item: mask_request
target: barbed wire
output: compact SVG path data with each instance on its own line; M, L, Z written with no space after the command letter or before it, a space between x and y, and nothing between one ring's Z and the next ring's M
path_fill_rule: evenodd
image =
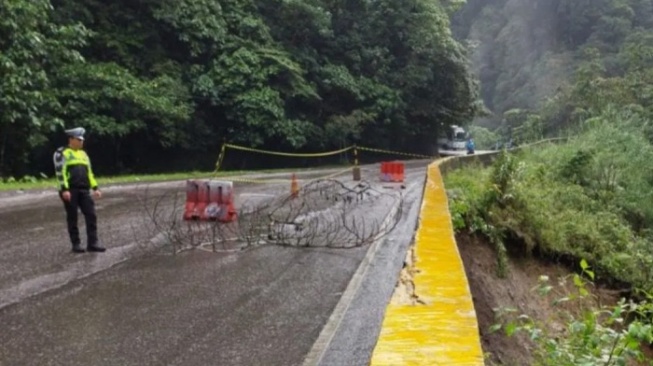
M273 187L268 187L268 193L251 195L256 198L238 202L238 218L235 222L225 223L214 221L186 221L182 219L185 202L185 194L179 191L151 195L146 191L140 196L142 211L141 222L136 225L141 237L144 230L174 253L194 248L218 252L238 251L262 245L273 245L299 247L356 248L370 243L391 232L396 226L402 216L403 196L401 191L394 190L390 192L380 191L365 181L347 184L335 179L314 180L300 188L297 197L292 197L286 190L273 192Z

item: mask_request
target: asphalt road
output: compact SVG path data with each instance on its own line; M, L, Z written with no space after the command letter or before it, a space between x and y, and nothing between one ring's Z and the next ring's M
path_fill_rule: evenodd
M352 249L297 248L268 245L231 253L216 253L199 250L186 251L173 256L166 248L151 243L156 233L148 229L143 207L159 198L183 193L183 182L134 187L128 186L107 188L97 207L100 220L100 239L109 250L105 253L76 255L70 254L62 205L53 192L0 198L0 365L309 365L364 365L373 348L384 309L415 227L427 161L407 163L407 187L403 192L403 219L392 233L371 245ZM237 195L277 194L290 190L285 185L236 183ZM379 191L386 190L377 180L378 165L363 170L363 178L371 180ZM390 209L385 206L361 207L365 215L383 215ZM350 173L341 179L351 182Z

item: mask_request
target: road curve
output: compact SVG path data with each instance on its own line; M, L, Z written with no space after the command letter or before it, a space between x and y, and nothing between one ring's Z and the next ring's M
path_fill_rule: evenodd
M321 364L365 364L379 328L355 324L352 314L362 313L366 307L380 309L375 317L377 324L397 275L392 270L376 273L379 268L390 269L400 265L415 224L407 220L382 247L376 246L383 265L370 255L370 246L347 250L318 248L310 249L264 246L236 253L214 253L196 250L174 255L137 244L152 233L146 230L139 231L142 214L139 188L106 189L106 197L99 202L100 236L109 249L108 253L75 255L69 253L61 204L53 195L34 195L21 200L0 199L0 278L0 365L303 365L308 357L317 355ZM404 206L412 208L419 206L427 161L408 164ZM241 194L272 194L289 189L283 185L237 184L235 189ZM364 333L366 347L343 348L343 329ZM183 182L149 186L149 197L183 190ZM364 178L376 181L378 165L364 168ZM338 324L334 325L334 309L340 312ZM358 278L358 288L352 287L352 278ZM367 273L374 273L373 282ZM343 293L350 297L343 302Z

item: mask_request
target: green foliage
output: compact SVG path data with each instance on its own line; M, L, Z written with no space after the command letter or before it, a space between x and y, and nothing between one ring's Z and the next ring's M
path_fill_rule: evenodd
M517 0L470 0L454 17L454 28L459 39L465 39L476 46L473 52L474 68L480 76L483 99L493 114L489 123L494 128L506 123L504 114L512 110L529 110L540 118L528 120L528 131L548 135L559 135L561 131L589 117L599 115L608 105L637 106L650 118L652 112L650 93L653 38L653 4L646 0L604 0L586 1L564 0L549 1L537 0L527 3ZM527 120L523 117L518 125L526 124Z
M449 196L451 214L455 230L459 231L465 228L469 228L470 232L479 233L488 237L495 248L497 255L497 274L502 278L507 275L508 267L508 256L505 241L508 231L499 224L503 223L500 218L506 213L509 205L519 205L520 199L516 192L514 185L521 172L520 163L510 155L503 152L494 164L492 169L484 174L485 179L478 178L484 170L477 166L448 174L446 180L448 189L454 193Z
M561 279L559 286L564 292L561 296L554 298L556 291L547 276L541 276L538 285L533 289L538 295L550 300L556 309L553 315L545 319L535 314L518 314L518 310L511 308L494 308L498 322L489 328L492 333L503 329L508 337L524 333L535 345L533 356L534 365L557 365L564 366L587 365L627 365L634 361L644 361L645 357L641 348L643 344L650 344L653 340L653 327L648 316L653 309L650 299L637 303L623 299L615 306L595 305L596 301L590 290L595 276L586 261L581 260L581 274L571 275L572 290L567 290L569 277ZM553 324L560 324L564 330L556 330Z
M486 181L490 171L477 165L474 165L449 172L445 177L447 192L449 199L449 210L451 214L455 230L460 231L466 228L470 228L473 232L479 229L485 224L482 220L474 221L481 218L480 213L488 208L481 205L485 202L483 198L486 191Z
M593 153L583 150L577 150L570 159L562 164L560 171L560 176L571 183L582 186L588 186L590 183L589 169L593 158Z
M51 149L59 143L62 128L83 125L89 132L89 143L98 173L150 168L165 156L197 156L201 159L188 159L194 168L212 166L221 141L279 149L323 149L364 141L366 145L431 154L435 144L436 129L443 124L463 124L480 111L476 85L468 69L467 49L454 39L449 28L449 16L461 3L423 0L401 1L396 0L336 2L332 1L240 0L215 1L205 0L119 0L106 3L94 0L1 0L0 36L0 70L3 75L0 102L0 175L21 175L51 168Z
M478 169L451 173L447 178L447 188L456 190L457 194L451 199L452 215L459 231L463 226L486 235L495 243L502 238L511 238L505 244L519 251L529 252L536 248L539 252L552 257L564 256L587 259L596 267L598 277L608 280L616 279L648 291L653 287L653 279L649 266L653 261L653 254L648 243L653 237L653 213L649 205L653 175L648 163L653 157L653 147L638 131L643 122L635 115L608 111L601 116L590 121L585 132L561 145L551 145L530 149L519 156L503 154L485 174L478 176ZM620 126L611 122L619 118ZM475 181L475 187L464 182Z
M11 1L3 0L0 27L0 71L3 76L0 82L1 93L0 98L0 108L3 112L0 116L0 123L4 125L24 122L40 128L46 122L41 110L56 107L58 102L49 91L50 83L49 74L59 66L63 64L80 62L82 59L77 49L84 44L88 31L80 24L69 26L61 26L51 23L50 16L52 6L47 0L25 1Z
M474 139L476 146L477 150L489 150L494 149L496 145L500 139L498 134L486 128L478 126L470 126L469 130L470 136Z
M485 200L493 204L496 203L501 209L520 200L516 197L515 184L520 174L520 163L513 155L509 154L504 150L500 153L498 158L493 165L489 182L491 187L487 194Z
M82 24L59 25L52 22L51 18L52 6L48 0L22 1L1 0L0 6L0 82L0 177L25 162L29 149L43 142L43 134L62 126L64 122L53 114L60 106L59 101L52 89L52 75L63 65L75 65L81 62L82 58L78 51L85 43L89 32Z
M468 187L455 185L473 177L474 172L465 170L447 186L458 190L450 206L464 213L453 214L457 230L466 228L483 233L496 242L494 233L499 232L509 250L534 250L553 258L584 258L583 271L591 263L594 268L592 275L601 280L619 280L647 293L653 288L652 265L653 214L650 205L653 181L651 167L653 135L650 122L653 118L653 3L646 0L607 0L585 1L566 0L525 2L516 0L470 0L455 16L454 28L459 39L468 39L473 47L474 67L481 79L483 100L494 114L482 124L496 128L502 139L512 138L518 143L538 140L545 136L571 135L567 144L530 149L519 155L521 174L510 175L511 165L503 158L484 174L477 186L492 187L487 194L467 194ZM611 329L599 315L603 309L595 309L568 321L567 338L542 337L541 329L525 317L507 328L508 332L527 331L540 345L538 364L625 364L624 358L633 358L639 341L650 341L650 326L634 323L633 329ZM614 309L617 313L636 312L628 303ZM479 220L494 230L477 230ZM583 291L579 276L574 281Z
M164 75L148 80L142 80L136 77L126 69L114 63L96 63L76 67L70 66L62 68L57 76L60 85L59 97L64 104L60 115L72 125L83 125L96 136L123 137L148 128L159 133L157 138L163 146L170 145L176 142L171 132L178 128L179 124L188 120L192 109L187 101L189 97L187 91L179 87L175 87L180 81Z

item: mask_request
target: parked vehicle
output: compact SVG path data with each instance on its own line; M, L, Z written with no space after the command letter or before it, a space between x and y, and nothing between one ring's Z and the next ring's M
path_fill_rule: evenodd
M466 143L467 133L461 126L453 125L441 132L438 138L437 143L440 149L447 150L462 150L466 149Z

